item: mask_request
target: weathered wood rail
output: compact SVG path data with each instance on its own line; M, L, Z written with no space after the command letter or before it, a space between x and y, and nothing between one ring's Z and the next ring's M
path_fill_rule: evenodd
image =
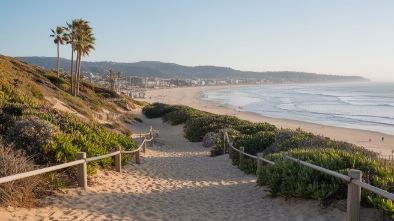
M144 136L144 139L140 146L136 149L131 151L122 151L120 146L116 147L115 152L104 155L88 158L86 158L86 152L81 152L77 153L77 159L78 160L58 165L40 169L23 173L16 174L9 176L0 178L0 184L32 176L54 171L77 165L77 176L78 186L83 188L87 188L87 163L94 161L103 159L109 157L115 156L115 169L117 172L121 172L121 154L128 154L135 153L136 163L140 165L140 152L146 153L145 152L148 144L152 146L153 140L155 137L153 133L154 131L152 127L151 127L148 133L143 134L141 133L141 137Z
M384 160L392 162L394 162L394 155L379 155L378 158Z
M394 194L390 193L386 191L370 185L366 183L362 182L362 172L359 170L352 169L349 171L347 176L343 174L312 164L290 157L287 152L282 152L282 158L290 160L295 161L303 165L346 181L348 184L347 207L347 221L359 221L360 219L361 188L363 188L388 199L394 201ZM240 149L235 148L232 143L226 131L220 131L223 135L223 148L225 153L227 148L229 154L229 158L232 159L233 155L233 151L239 152L239 168L243 165L245 156L252 158L257 160L257 171L261 170L263 166L263 162L273 165L276 163L264 158L262 152L255 156L244 152L244 147L240 147Z

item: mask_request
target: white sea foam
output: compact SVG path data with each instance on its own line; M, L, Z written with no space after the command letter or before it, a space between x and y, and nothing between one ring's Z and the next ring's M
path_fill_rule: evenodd
M292 119L328 125L371 130L390 134L394 135L394 83L374 83L370 82L359 84L342 84L322 85L264 86L260 87L227 89L207 92L204 99L223 104L223 103L235 106L243 106L244 110L258 113L266 116L280 118Z

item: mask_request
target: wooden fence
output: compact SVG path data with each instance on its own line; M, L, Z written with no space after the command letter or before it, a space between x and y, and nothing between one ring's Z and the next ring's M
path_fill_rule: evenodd
M392 162L394 162L394 155L379 155L378 158L384 160Z
M347 221L359 221L360 219L361 188L363 188L381 196L394 201L394 194L388 192L378 188L370 185L361 181L362 172L358 170L352 169L348 172L348 176L342 174L337 172L333 171L290 157L287 152L283 152L282 155L283 158L298 162L303 165L330 175L339 178L348 182L347 209ZM256 156L248 154L244 152L244 147L240 147L240 149L235 148L232 144L226 131L221 131L223 134L223 148L225 153L228 148L229 157L231 160L233 155L233 151L239 152L239 167L241 168L244 163L244 157L247 156L253 158L257 160L257 171L261 171L264 162L273 165L276 163L264 158L262 153L260 153Z
M145 153L148 142L152 147L153 140L155 137L153 133L156 131L151 128L148 133L144 134L140 133L141 137L144 136L144 139L140 146L135 150L129 151L122 151L120 146L116 147L115 152L104 155L88 158L86 158L86 152L81 152L77 153L77 160L75 161L36 170L0 178L0 184L3 183L28 177L45 173L58 170L69 167L77 165L78 166L77 171L77 176L78 186L83 188L87 188L87 163L94 161L103 159L109 157L115 156L115 169L117 172L121 172L121 154L128 154L135 153L136 161L137 164L140 164L140 151Z

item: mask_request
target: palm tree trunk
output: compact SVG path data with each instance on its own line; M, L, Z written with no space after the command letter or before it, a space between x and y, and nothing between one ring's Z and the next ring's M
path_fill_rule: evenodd
M74 92L74 86L75 82L74 82L73 67L73 59L74 53L73 46L71 46L72 50L71 59L71 69L70 73L71 77L70 82L71 80L71 93L73 96Z
M57 66L57 77L60 78L60 52L59 41L57 44L57 53L58 57Z
M79 91L80 81L81 77L80 79L81 64L81 56L82 58L81 54L78 59L78 77L77 92L77 96L79 96Z
M77 88L79 84L78 71L78 67L79 63L78 62L80 55L78 51L77 54L75 62L76 67L75 68L74 83L75 81L74 86L74 91L73 95L76 96L77 96Z

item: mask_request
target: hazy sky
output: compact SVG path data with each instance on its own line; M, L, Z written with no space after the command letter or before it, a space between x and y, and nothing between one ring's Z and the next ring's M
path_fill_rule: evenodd
M212 0L181 0L183 1L157 0L69 0L65 1L45 0L1 0L0 9L0 54L11 56L45 56L56 57L56 46L50 36L50 28L62 26L76 18L82 18L89 21L96 37L96 49L84 61L113 61L120 62L159 61L175 63L188 66L207 65L230 67L240 70L265 71L301 71L324 74L353 75L360 75L373 80L386 81L394 81L394 0L275 0L270 1ZM61 47L61 57L69 58L71 49L68 45Z

